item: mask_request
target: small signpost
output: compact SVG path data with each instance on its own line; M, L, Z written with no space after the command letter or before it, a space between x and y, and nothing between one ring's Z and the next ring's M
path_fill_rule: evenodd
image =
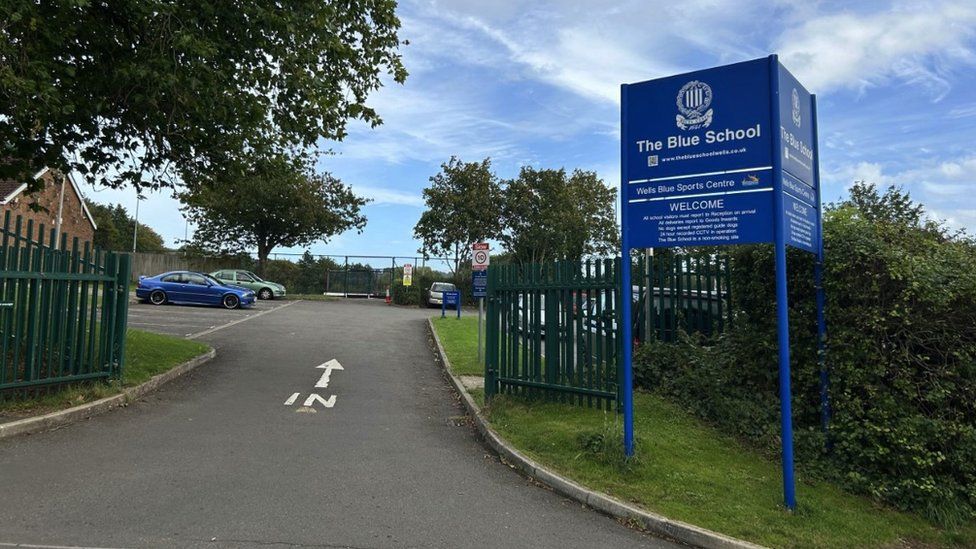
M820 281L823 257L815 98L778 61L776 55L760 59L628 85L621 85L621 151L622 253L626 265L632 248L674 247L774 242L777 306L784 501L788 508L795 509L786 264L786 245L817 254L815 273L823 418L828 419L824 354L823 290ZM632 346L623 344L623 376L624 442L626 455L633 454ZM632 324L623 321L622 342L632 342ZM622 299L621 318L631 319L631 299ZM631 288L631 269L621 269L622 288Z
M490 257L490 248L488 243L484 242L478 242L473 244L472 245L472 271L484 271L489 267Z
M472 271L472 291L473 297L481 299L485 298L487 294L487 271L481 270L481 271Z
M477 298L479 306L478 313L478 361L479 365L483 365L483 325L484 299L487 294L487 271L490 261L490 248L488 243L484 242L472 243L472 287L473 297Z
M460 298L460 292L456 291L444 291L442 294L442 318L446 318L446 310L448 306L453 306L457 312L457 317L459 320L461 315Z
M403 267L403 286L407 287L411 286L412 282L412 272L413 268L412 264L406 263Z
M482 270L478 271L472 271L472 296L478 300L478 324L477 328L478 334L478 362L480 366L484 364L483 328L484 300L487 295L487 280L488 282L487 270Z

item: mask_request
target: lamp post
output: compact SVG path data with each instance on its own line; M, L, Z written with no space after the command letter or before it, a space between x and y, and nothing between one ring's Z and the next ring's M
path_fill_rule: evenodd
M146 198L137 192L137 199L135 211L134 226L132 246L132 252L135 253L137 248L137 240L138 228L139 202Z

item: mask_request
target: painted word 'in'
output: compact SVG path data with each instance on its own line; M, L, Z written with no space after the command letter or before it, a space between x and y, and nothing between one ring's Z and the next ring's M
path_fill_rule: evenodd
M335 404L337 398L336 395L332 395L327 399L322 398L320 395L312 393L306 398L303 405L307 407L314 407L314 404L319 403L326 408L332 408ZM298 399L301 393L295 392L284 403L284 405L289 406L293 405Z

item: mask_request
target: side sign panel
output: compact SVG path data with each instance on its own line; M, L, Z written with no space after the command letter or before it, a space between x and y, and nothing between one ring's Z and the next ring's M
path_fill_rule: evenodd
M782 169L812 188L816 187L814 172L814 125L811 94L800 84L792 74L781 65L778 65L779 75L780 130L782 138Z

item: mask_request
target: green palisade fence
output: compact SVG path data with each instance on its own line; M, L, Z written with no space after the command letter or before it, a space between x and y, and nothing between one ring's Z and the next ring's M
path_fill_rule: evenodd
M489 268L486 327L485 388L487 398L499 394L515 394L608 409L618 397L620 370L618 360L620 353L620 262L619 258L580 262L566 261L535 265L494 265ZM680 331L718 334L731 322L728 285L728 260L711 253L678 255L640 256L630 265L637 283L631 290L635 339L641 342L652 338L668 342L676 340Z
M489 268L486 340L486 396L490 397L497 393L524 395L609 409L617 398L619 342L617 335L619 287L619 262L614 260L596 260L583 263L567 261L538 265L500 265Z
M19 216L11 223L10 211L4 213L0 250L0 399L22 397L53 389L70 382L102 378L121 379L124 363L130 259L129 255L94 250L86 243L80 247L77 237L69 243L64 234L55 247L56 233Z
M729 306L730 292L728 257L702 252L698 253L651 255L640 254L633 264L632 279L636 285L634 289L634 336L639 341L654 339L671 343L676 340L680 331L710 335L721 333L732 321L731 310Z

